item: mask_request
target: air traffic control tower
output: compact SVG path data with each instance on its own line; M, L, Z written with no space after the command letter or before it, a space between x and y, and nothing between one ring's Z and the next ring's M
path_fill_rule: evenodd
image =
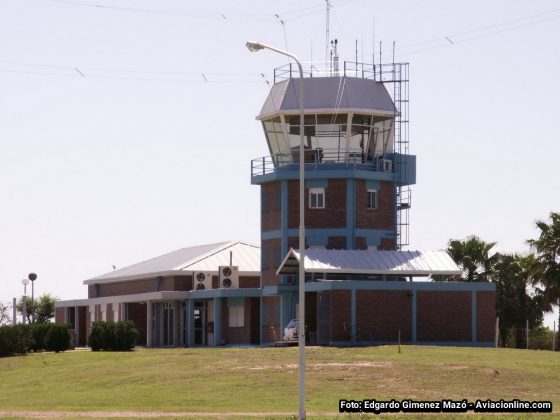
M352 62L336 62L336 66L320 73L312 66L304 71L305 209L306 248L399 250L408 243L408 212L411 203L409 186L415 183L416 171L416 157L408 154L408 63L398 63L369 65ZM262 287L288 285L293 279L276 276L275 271L290 248L298 248L299 204L299 146L300 142L299 93L300 80L297 66L289 64L274 70L274 83L257 119L262 123L270 155L251 161L251 182L261 186L261 223ZM281 313L295 312L295 305L288 305Z

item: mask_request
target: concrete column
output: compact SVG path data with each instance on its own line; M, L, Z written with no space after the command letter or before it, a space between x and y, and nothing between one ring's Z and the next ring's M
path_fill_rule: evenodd
M113 321L115 322L120 321L119 312L120 303L114 302L112 304L113 317Z
M94 304L89 306L88 310L89 308L90 320L90 324L96 321L96 305Z
M356 306L356 298L357 292L354 288L351 291L351 342L354 343L356 342L357 333Z
M100 305L101 315L101 319L102 321L106 321L107 319L107 304L102 304Z
M146 323L147 321L146 336L146 346L148 347L152 347L152 326L153 322L152 309L152 301L148 300L146 306L147 310Z
M221 345L222 335L221 331L222 323L222 299L219 297L215 297L214 300L214 338L213 343L214 347Z
M412 291L412 342L414 345L417 341L417 293L416 291Z
M471 340L473 343L477 341L477 292L473 290L471 293Z
M193 347L194 345L194 326L193 317L194 303L192 299L188 299L187 302L187 341L188 347Z
M75 335L75 346L78 347L78 345L82 345L82 344L79 340L80 327L79 322L79 307L75 306L74 309L74 319L75 325L74 329Z

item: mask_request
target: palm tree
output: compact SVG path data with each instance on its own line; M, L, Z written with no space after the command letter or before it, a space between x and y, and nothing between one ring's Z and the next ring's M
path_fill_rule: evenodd
M544 296L546 303L560 307L560 213L551 212L550 217L551 221L550 224L541 220L534 222L540 231L539 239L531 239L526 242L536 251L542 275L539 280L544 287ZM559 327L560 325L560 314L559 316Z
M536 328L542 321L545 308L543 299L542 290L536 287L532 292L529 288L535 283L540 274L539 264L533 253L525 257L519 255L505 254L496 254L493 268L492 279L496 286L496 302L497 312L500 322L500 335L504 345L510 332L514 334L515 346L521 348L526 344L525 327L527 320L530 328Z
M465 280L470 282L477 281L489 281L492 270L492 266L495 256L489 256L491 250L496 244L496 242L485 242L473 234L464 240L450 240L448 244L447 252L456 263L462 267L464 271L463 275L452 279L453 280Z

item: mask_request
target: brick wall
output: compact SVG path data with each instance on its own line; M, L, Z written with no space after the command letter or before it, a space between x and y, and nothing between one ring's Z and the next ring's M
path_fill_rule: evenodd
M471 292L429 292L423 291L417 293L417 341L471 341Z
M309 209L309 189L305 190L305 224L306 228L344 228L346 224L346 180L332 179L328 181L328 186L325 190L325 209ZM288 224L289 228L299 228L299 180L293 180L288 182Z
M268 231L277 230L281 228L281 182L273 182L271 183L263 184L261 187L261 231L265 232Z
M331 341L350 341L351 337L351 292L346 290L341 290L339 291L331 291Z
M412 309L412 297L405 291L357 291L356 302L356 309L357 337L358 341L367 341L398 342L398 331L401 330L401 340L404 342L411 341Z
M137 342L138 345L145 346L147 342L146 340L147 326L147 304L133 303L128 303L128 320L132 321L135 325L139 332L139 336Z
M356 201L355 205L356 217L356 228L374 229L393 230L394 226L394 197L393 199L394 189L393 184L389 182L380 182L380 188L378 192L378 209L368 209L367 196L367 185L365 180L356 180Z
M271 296L269 297L263 297L262 300L264 311L263 324L261 333L262 343L271 343L282 340L282 331L280 331L280 296Z
M394 241L393 239L385 238L381 238L378 248L380 250L394 250Z
M477 292L477 341L493 342L495 339L496 305L496 292Z
M247 344L251 342L251 298L244 298L244 327L229 327L229 309L226 297L226 299L222 299L222 338L226 344Z
M278 276L275 273L281 262L282 255L281 250L281 239L261 240L261 265L263 284L264 286L269 285L274 285L279 284L280 280Z
M55 309L55 322L58 323L64 323L65 321L65 312L66 308L62 307L60 307Z

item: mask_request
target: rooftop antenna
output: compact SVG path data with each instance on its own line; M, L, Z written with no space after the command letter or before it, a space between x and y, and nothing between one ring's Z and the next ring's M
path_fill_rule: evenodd
M392 62L394 66L395 60L395 49L396 41L393 41L392 50Z
M339 57L337 52L337 48L338 40L334 39L331 43L332 48L331 53L331 75L333 74L338 77L339 66L338 65L339 61Z
M330 16L330 11L331 5L329 1L330 0L325 0L326 4L326 39L325 37L326 43L325 60L325 64L329 62L329 49L330 29L330 22L329 24Z

